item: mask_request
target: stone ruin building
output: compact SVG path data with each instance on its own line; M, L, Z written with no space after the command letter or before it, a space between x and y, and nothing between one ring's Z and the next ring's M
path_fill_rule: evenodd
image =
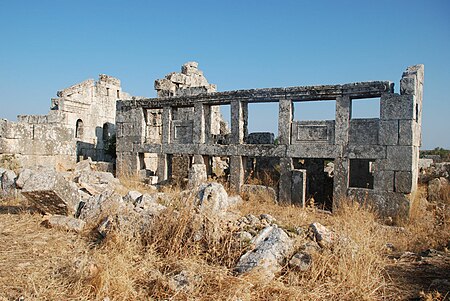
M122 91L119 79L101 74L98 81L88 80L58 92L47 115L34 115L18 116L18 123L0 119L0 160L13 155L21 167L52 166L61 169L71 169L81 158L90 158L97 161L114 161L105 151L105 146L115 132L117 138L116 165L118 176L136 175L155 185L186 178L193 165L202 164L208 175L226 181L232 190L240 192L260 170L269 171L275 180L271 183L279 202L303 205L311 198L328 209L335 207L343 198L354 198L375 205L384 215L408 215L412 195L417 187L419 150L421 139L422 98L424 69L422 65L408 67L400 79L400 93L394 93L394 84L389 81L358 82L340 85L307 86L216 92L216 85L210 85L194 61L183 65L180 73L173 72L154 82L158 97L151 99L135 98ZM256 103L278 103L278 133L249 133L247 128L249 116L248 105ZM294 119L294 107L297 102L335 101L335 118L331 120L298 121ZM381 117L360 119L351 117L353 100L364 101L374 98L379 99ZM230 106L231 118L230 126L221 116L220 106Z
M230 163L228 183L231 189L240 192L248 177L254 162L277 162L276 168L279 172L277 189L279 202L304 205L309 196L331 202L332 207L338 205L340 200L350 197L373 204L383 213L391 216L408 214L411 196L417 187L419 148L421 141L422 98L424 69L422 65L408 67L400 79L400 94L394 92L394 84L389 81L358 82L340 85L307 86L215 92L215 86L209 84L198 69L196 63L188 63L182 67L182 73L172 73L154 83L159 97L151 99L120 100L117 104L116 128L117 132L117 171L119 175L138 175L152 178L152 182L162 183L173 178L175 170L184 168L186 173L192 164L204 164L209 175L213 173L213 164L215 157ZM278 130L276 144L272 133L248 133L248 104L268 102L278 103ZM297 121L292 117L295 102L332 101L336 103L334 120ZM380 118L358 119L352 117L352 101L379 98ZM227 130L226 124L218 118L220 105L231 105L231 132ZM188 158L184 165L179 163L178 157Z
M116 101L120 98L129 100L131 96L127 93L122 91L120 79L101 74L98 81L90 79L57 92L57 98L51 99L51 107L48 115L19 115L17 123L0 118L0 159L12 155L21 167L46 166L52 166L61 169L71 169L80 158L90 158L96 161L112 161L112 157L105 153L105 145L112 137L115 132Z

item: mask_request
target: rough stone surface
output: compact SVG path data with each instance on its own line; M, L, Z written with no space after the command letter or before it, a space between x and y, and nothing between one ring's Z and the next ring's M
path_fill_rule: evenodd
M18 179L17 177L16 184L17 188L23 188L25 184L31 177L33 173L34 172L30 169L22 169L19 174Z
M0 183L1 193L0 195L5 196L9 196L11 197L15 195L16 187L16 179L17 177L14 171L10 170L6 170L1 174L0 175Z
M287 257L292 249L293 242L283 230L275 226L269 226L260 232L251 242L254 246L254 248L242 255L234 269L240 274L249 272L256 269L264 274L268 279L272 279L276 272L280 271Z
M310 224L310 229L312 232L314 236L315 241L322 247L328 247L332 245L334 243L336 236L334 233L321 224L317 222Z
M124 202L129 202L133 204L134 205L136 203L142 198L143 194L137 191L129 191L123 198Z
M64 230L78 232L84 231L83 230L85 226L87 224L82 220L75 218L62 215L53 215L44 221L44 224L49 227Z
M99 195L91 196L85 204L81 208L79 211L79 218L89 223L95 222L101 217L121 210L126 206L121 196L115 193L111 192L105 192Z
M445 187L449 185L449 181L442 177L440 178L436 178L430 181L428 184L427 190L428 194L428 201L437 201L442 200L442 191L443 191Z
M210 183L206 184L202 184L199 189L196 201L195 201L200 211L208 215L220 216L225 214L227 209L231 206L229 200L228 195L224 188L221 184L215 183Z
M40 171L33 174L25 184L22 190L22 194L35 204L35 206L44 212L49 214L68 215L72 215L76 212L80 199L77 187L67 180L60 174L54 171L48 170Z
M192 164L192 166L189 171L188 187L190 188L194 188L207 181L207 177L206 166L205 164Z
M312 256L306 252L301 251L297 253L291 258L289 262L289 266L291 269L303 272L309 270L312 264Z

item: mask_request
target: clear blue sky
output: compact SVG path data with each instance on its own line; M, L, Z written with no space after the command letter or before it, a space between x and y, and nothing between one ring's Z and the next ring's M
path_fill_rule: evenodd
M0 116L14 121L17 114L46 114L56 91L89 78L97 78L98 74L104 73L121 78L124 90L134 95L154 97L153 81L172 71L177 71L184 62L196 59L210 82L217 84L219 91L252 88L329 84L374 80L392 80L397 86L402 73L407 66L420 63L425 64L425 88L423 118L423 148L450 147L450 1L396 1L392 0L370 1L185 1L126 1L0 0ZM276 106L251 107L250 131L276 131ZM327 108L316 110L305 108L305 114L327 113ZM362 106L361 116L374 114L373 109Z

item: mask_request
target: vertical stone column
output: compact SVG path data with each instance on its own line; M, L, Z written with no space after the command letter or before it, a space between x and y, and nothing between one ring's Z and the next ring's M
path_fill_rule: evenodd
M284 145L290 145L291 131L292 117L293 113L292 108L292 101L288 99L280 99L279 102L278 128L278 143Z
M339 96L336 100L335 132L335 144L338 149L339 155L334 161L334 184L333 203L333 207L339 206L339 201L347 197L347 192L349 180L349 160L347 156L347 147L349 140L349 133L351 113L351 99L347 96Z
M307 174L306 170L302 169L294 169L292 172L292 190L291 188L292 194L292 204L300 205L305 208L306 196L306 178Z
M171 141L170 132L171 134L172 118L172 109L170 106L166 106L163 108L162 117L162 143L165 144L169 144Z
M158 154L158 165L157 169L158 183L164 182L164 181L168 180L168 155L164 154Z
M194 106L194 115L195 117L193 121L193 142L194 144L198 144L205 143L205 112L204 105L201 103L196 103Z
M247 104L240 101L232 101L231 104L231 144L240 144L244 143L245 128L246 124L245 115Z
M292 158L280 158L280 169L279 192L279 202L284 204L293 202L292 201L292 195L291 197L292 189L292 175L293 165Z
M245 168L245 159L241 156L230 156L230 186L231 190L237 192L235 193L240 193L241 187L244 183Z
M213 134L212 127L213 124L212 119L211 106L207 105L206 104L203 108L204 112L205 132L205 143L211 144L213 143L212 134Z

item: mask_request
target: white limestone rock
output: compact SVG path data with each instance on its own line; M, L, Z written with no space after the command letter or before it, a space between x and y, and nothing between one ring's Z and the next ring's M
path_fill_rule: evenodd
M0 176L0 185L1 190L0 195L5 196L14 196L16 191L16 180L17 176L14 171L10 170L5 170Z
M261 272L268 280L273 279L276 273L280 271L287 257L292 252L293 243L292 239L280 228L274 225L275 226L269 226L262 230L251 242L255 247L242 255L234 269L240 274L247 273L256 269Z
M321 224L317 222L310 224L309 228L312 232L314 236L315 241L322 247L328 247L334 243L336 237L335 233L328 229L324 226Z
M229 201L228 195L226 191L222 185L218 183L209 183L200 185L195 201L195 205L198 207L199 211L208 215L215 216L223 216L231 205Z
M47 218L49 219L44 220L43 224L48 227L62 230L78 232L84 231L83 230L85 226L87 224L82 220L75 218L62 215L54 215Z

